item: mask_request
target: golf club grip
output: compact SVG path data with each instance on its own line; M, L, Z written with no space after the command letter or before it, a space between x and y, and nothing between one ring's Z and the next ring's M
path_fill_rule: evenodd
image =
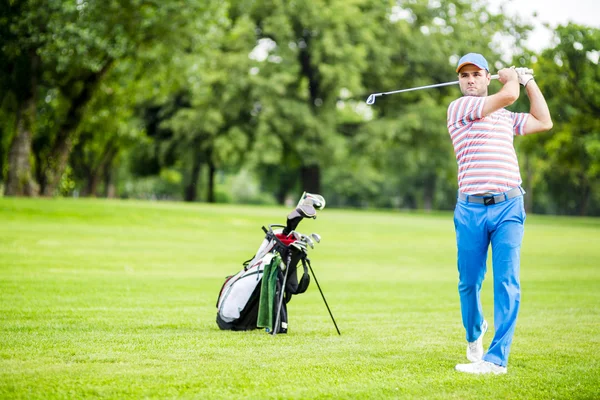
M532 76L534 73L533 69L527 69L527 73L531 74ZM491 76L491 79L499 79L499 75L497 74Z

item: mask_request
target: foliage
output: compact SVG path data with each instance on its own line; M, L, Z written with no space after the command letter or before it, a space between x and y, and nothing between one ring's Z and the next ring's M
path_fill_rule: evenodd
M193 1L185 3L188 15L181 12L181 1L160 2L146 1L123 2L118 0L74 2L28 0L9 4L6 18L2 20L2 25L10 34L9 39L2 47L2 59L7 65L9 79L3 81L8 93L14 93L19 101L39 98L39 104L46 124L38 124L34 137L34 150L38 156L37 175L43 194L52 195L79 133L79 127L86 115L86 107L97 94L99 84L119 61L134 57L146 62L150 61L168 63L174 51L187 47L211 12L215 2Z
M44 195L127 196L132 182L140 178L146 190L169 190L159 196L194 201L285 201L303 190L318 191L337 206L449 209L455 201L456 164L445 126L446 106L460 94L455 86L380 97L374 106L365 105L367 94L455 80L454 66L460 55L473 50L485 54L494 70L512 64L533 67L550 106L555 125L551 133L516 139L530 210L546 213L600 215L600 142L598 122L598 29L570 24L555 30L554 46L537 55L522 45L533 27L502 12L491 12L485 0L448 2L376 0L290 1L277 0L107 1L73 2L28 0L7 3L0 27L3 41L0 53L0 168L3 181L11 170L8 158L14 143L22 143L30 154L23 163ZM245 172L256 178L261 200L252 200L218 183L220 179L230 185ZM181 179L164 186L159 174L174 170ZM524 95L514 109L527 112L529 104Z
M557 28L555 32L558 43L555 47L544 51L535 66L538 77L537 81L545 95L553 117L554 127L551 133L528 139L523 145L526 155L534 159L532 186L543 193L540 201L533 205L538 211L547 212L584 215L589 214L597 215L600 210L598 200L600 196L600 98L598 94L600 90L600 71L598 67L598 56L600 52L600 30L571 24Z

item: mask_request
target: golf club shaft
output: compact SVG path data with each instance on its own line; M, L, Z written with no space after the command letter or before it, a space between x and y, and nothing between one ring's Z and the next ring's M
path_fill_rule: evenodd
M285 288L287 280L289 270L290 262L290 256L288 256L288 257L285 274L284 275L284 279L281 287L281 291L279 300L277 308L277 311L275 323L273 327L272 335L276 335L279 328L280 320L281 316L281 312L283 305L283 301L285 292Z
M454 81L450 82L429 85L412 88L386 92L371 94L368 98L366 103L370 105L375 103L375 97L381 96L400 93L419 90L454 85L459 83L459 81ZM498 79L500 75L492 75L490 79Z
M307 262L311 272L323 299L328 311L331 318L337 331L338 335L341 335L335 320L332 314L324 295L321 289L313 269L310 263L311 262Z

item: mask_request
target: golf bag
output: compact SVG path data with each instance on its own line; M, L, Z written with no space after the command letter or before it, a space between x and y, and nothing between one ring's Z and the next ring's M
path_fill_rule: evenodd
M310 284L309 268L338 334L341 335L307 256L308 247L314 248L313 240L320 244L321 240L319 234L303 235L295 230L303 218L316 218L316 210L321 210L326 206L323 196L304 192L297 206L287 217L286 225L271 225L262 228L266 235L254 257L243 264L244 268L235 275L227 277L221 288L217 301L217 324L221 330L250 330L261 328L272 334L287 333L288 327L287 306L293 295L304 293ZM302 266L302 274L299 278L299 262Z
M287 333L287 305L293 295L304 293L310 284L310 275L308 274L306 253L299 249L289 246L295 238L288 238L281 230L275 232L272 224L267 231L263 226L266 236L254 257L244 263L243 269L233 276L227 277L220 291L217 303L217 323L220 329L237 331L264 328L269 332L276 333ZM299 279L298 267L301 261L303 269Z

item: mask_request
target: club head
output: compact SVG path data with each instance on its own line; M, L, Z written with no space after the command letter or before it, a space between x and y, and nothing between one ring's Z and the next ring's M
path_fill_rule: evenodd
M312 248L310 249L314 249L314 243L310 237L305 235L302 235L302 240L306 243Z
M288 234L288 238L290 236L293 236L295 240L300 240L302 235L296 231L295 230L291 232Z
M320 243L321 242L321 238L319 234L315 233L312 233L311 236L317 243Z
M374 94L370 94L366 101L367 106L368 105L372 105L374 104L376 99L376 95Z
M290 247L292 247L302 252L307 252L307 249L306 244L301 241L297 240L299 241L295 241L290 244Z

